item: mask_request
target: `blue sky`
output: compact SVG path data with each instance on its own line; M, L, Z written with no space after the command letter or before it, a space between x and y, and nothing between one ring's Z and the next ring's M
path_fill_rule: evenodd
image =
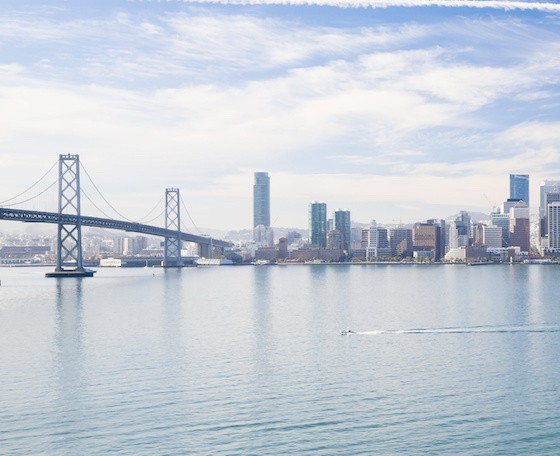
M109 200L130 219L141 218L160 197L166 187L178 187L198 226L228 229L249 228L252 220L252 172L269 171L272 189L272 218L277 226L306 227L308 202L323 199L330 209L349 208L355 221L386 223L444 217L462 209L489 212L491 203L499 203L508 197L509 173L530 173L532 212L537 212L539 181L560 177L560 5L556 3L519 2L439 1L440 6L429 6L430 1L386 2L362 1L371 6L346 8L331 5L359 3L348 2L319 1L312 5L286 4L169 1L27 2L5 1L0 17L0 158L4 172L0 201L19 192L47 170L60 153L77 153ZM96 212L85 204L84 213Z

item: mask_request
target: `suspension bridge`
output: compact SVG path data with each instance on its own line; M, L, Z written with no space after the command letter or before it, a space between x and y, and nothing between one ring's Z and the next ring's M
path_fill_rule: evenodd
M81 215L81 198L82 192L95 207L101 211L82 189L80 182L80 164L79 155L59 155L58 166L58 178L53 184L37 195L9 205L3 204L22 196L24 192L0 203L6 207L0 207L0 220L34 223L48 223L57 225L57 241L56 264L54 272L46 273L46 277L92 277L95 271L83 267L82 238L82 227L93 227L145 234L164 238L164 254L162 267L183 267L184 263L181 257L182 242L189 242L198 244L200 256L210 257L216 252L223 253L223 249L229 247L230 243L203 235L197 235L181 231L180 207L183 202L178 188L167 188L165 192L165 228L127 220L116 220L109 217L105 218ZM43 193L58 182L58 212L52 212L18 209L13 207L37 197ZM122 216L105 198L86 171L88 177L105 202L118 214Z

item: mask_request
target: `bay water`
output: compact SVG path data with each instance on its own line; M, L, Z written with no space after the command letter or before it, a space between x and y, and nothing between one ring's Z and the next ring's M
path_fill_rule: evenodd
M502 455L523 454L560 454L560 267L535 265L464 266L438 265L293 265L285 266L112 269L100 268L93 279L45 279L46 268L0 268L0 455L144 455L429 454ZM350 328L356 333L342 337L341 330Z

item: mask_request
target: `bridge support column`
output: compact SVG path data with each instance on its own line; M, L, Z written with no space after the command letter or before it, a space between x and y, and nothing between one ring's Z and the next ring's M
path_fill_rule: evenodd
M81 224L79 155L59 155L59 191L58 214L69 214L75 217L75 223L58 223L57 246L57 255L56 268L54 272L45 274L48 277L92 277L95 271L88 270L84 269L83 264L81 233Z
M180 194L178 188L166 188L165 217L165 229L176 231L177 235L172 237L165 237L164 246L164 259L162 265L164 267L180 267L184 266L181 256L180 222Z
M209 244L198 244L198 247L199 257L204 258L212 258L212 252L211 245Z

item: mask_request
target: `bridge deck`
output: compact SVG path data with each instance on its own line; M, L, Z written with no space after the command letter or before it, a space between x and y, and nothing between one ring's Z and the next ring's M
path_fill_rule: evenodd
M161 237L177 237L176 231L154 226L131 222L96 217L84 216L79 216L81 226L95 227L132 232ZM42 223L63 224L77 224L78 216L74 215L6 208L0 208L0 220ZM180 240L187 242L192 242L204 245L211 245L222 248L230 247L232 244L226 241L219 240L184 232L180 232Z

